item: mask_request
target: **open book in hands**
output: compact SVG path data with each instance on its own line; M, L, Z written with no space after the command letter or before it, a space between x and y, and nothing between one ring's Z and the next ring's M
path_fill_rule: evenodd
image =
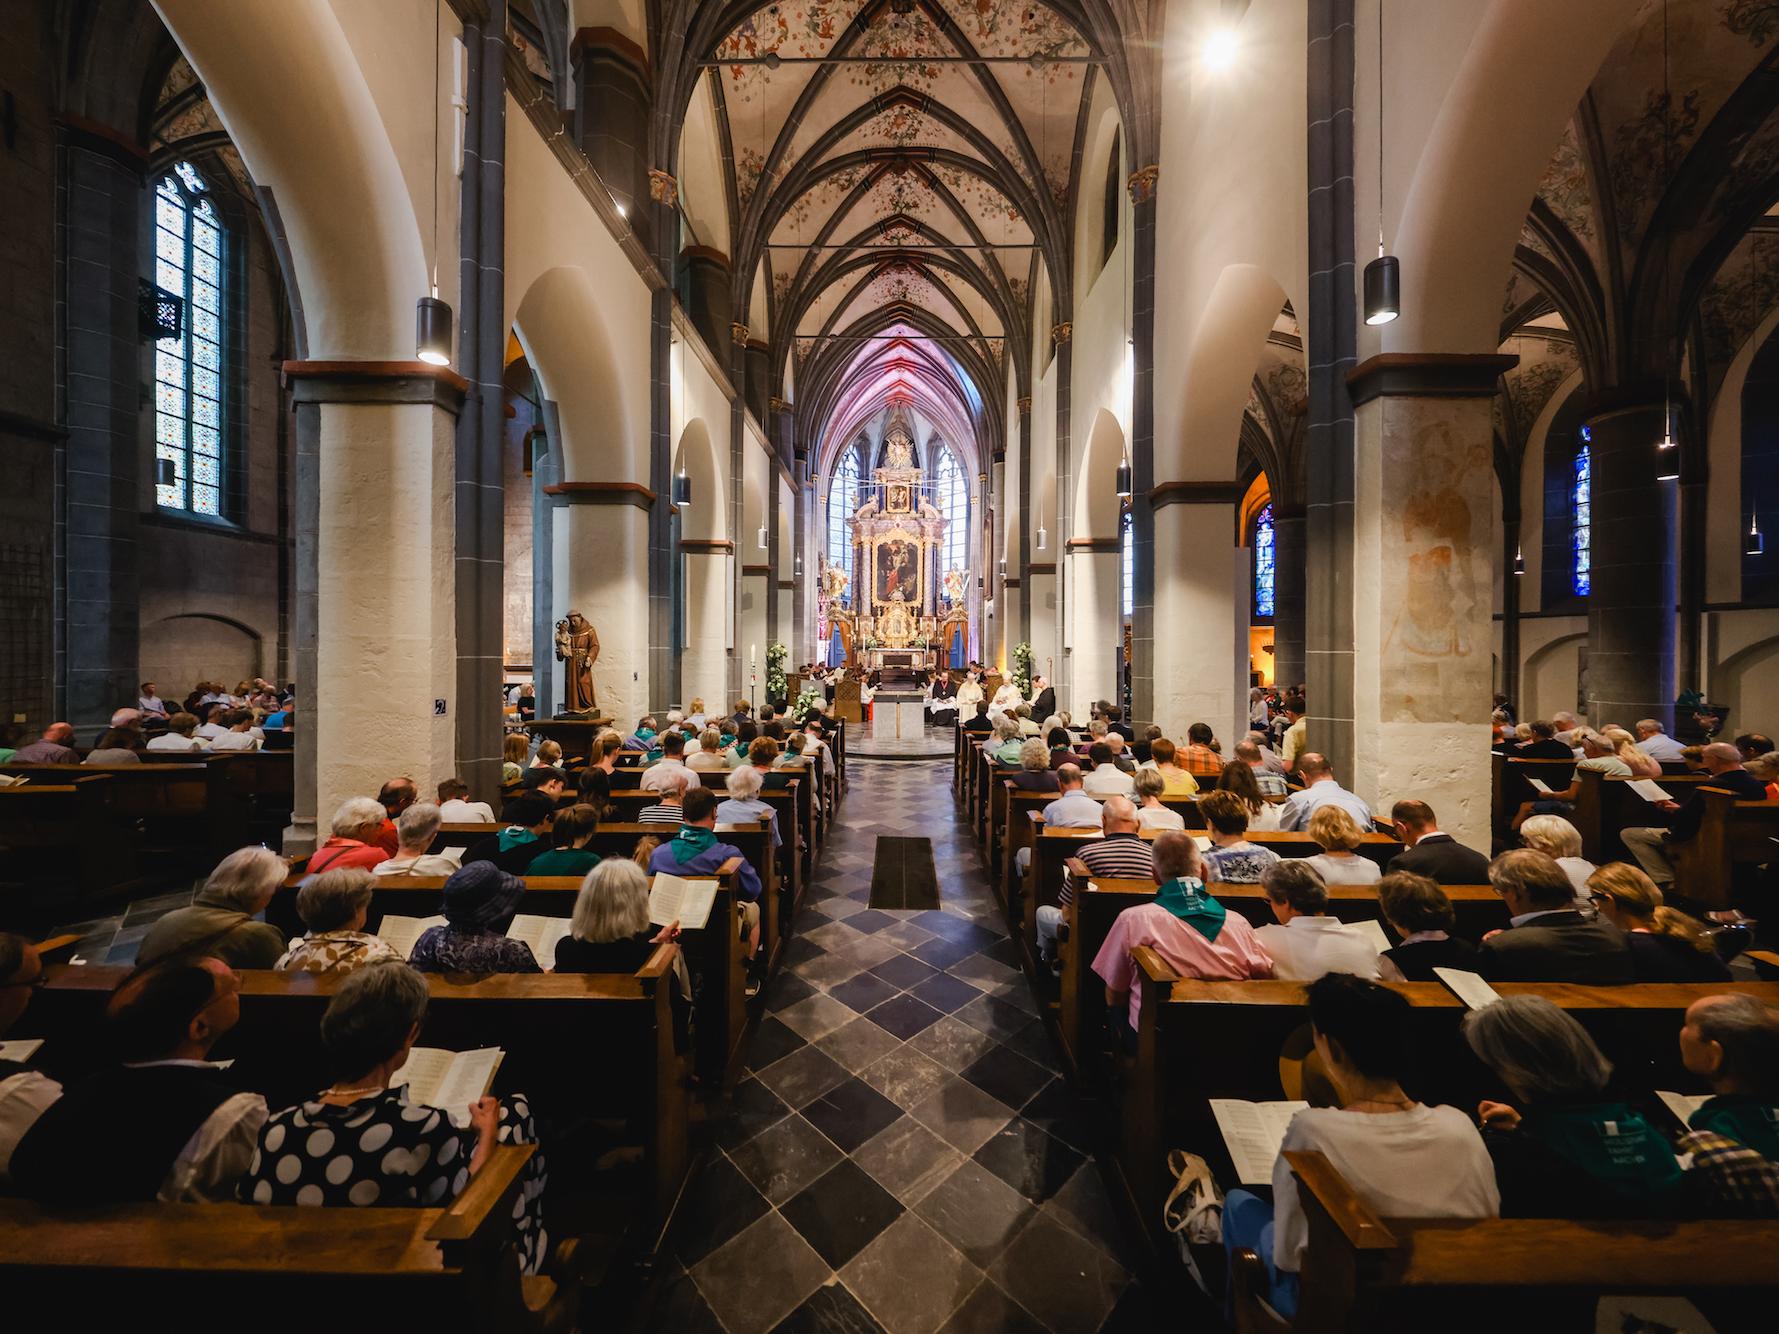
M407 1085L411 1103L434 1107L446 1112L456 1128L466 1129L470 1126L469 1106L488 1093L504 1054L501 1048L485 1048L456 1052L435 1048L415 1047L391 1080L391 1087Z
M1244 1185L1270 1185L1274 1165L1280 1153L1283 1139L1293 1116L1310 1105L1304 1101L1251 1102L1237 1099L1210 1099L1209 1104L1224 1139L1239 1180Z
M667 873L656 873L651 884L649 903L651 924L664 927L677 923L684 931L701 929L707 926L720 882L708 879L691 880Z

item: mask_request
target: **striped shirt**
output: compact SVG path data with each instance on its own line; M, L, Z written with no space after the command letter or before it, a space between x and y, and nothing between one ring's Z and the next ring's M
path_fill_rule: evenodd
M1132 833L1112 833L1086 844L1077 855L1094 878L1113 878L1147 880L1153 878L1153 858L1150 845ZM1075 889L1072 876L1066 872L1058 901L1059 906L1066 906L1074 901Z
M683 806L678 804L660 803L645 807L638 816L638 823L670 825L677 828L683 821Z

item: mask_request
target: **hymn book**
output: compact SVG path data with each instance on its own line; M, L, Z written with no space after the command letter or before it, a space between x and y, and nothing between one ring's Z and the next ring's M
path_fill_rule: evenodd
M1712 1095L1708 1094L1696 1095L1687 1095L1669 1091L1657 1090L1657 1096L1683 1126L1689 1126L1691 1118Z
M1499 1001L1502 997L1479 974L1465 970L1442 967L1436 967L1432 970L1438 979L1471 1010L1480 1010Z
M1310 1105L1304 1101L1251 1102L1237 1099L1210 1099L1209 1104L1223 1137L1239 1180L1244 1185L1270 1185L1274 1166L1281 1150L1283 1138L1294 1115Z
M1541 780L1537 778L1527 777L1526 781L1535 791L1544 796L1550 796L1554 794L1554 790Z
M391 915L385 915L381 920L377 933L379 937L396 950L405 959L409 958L415 944L421 935L431 927L447 925L447 919L441 915L419 918Z
M554 971L557 943L570 932L571 918L520 914L513 919L506 933L507 938L527 943L541 970Z
M0 1059L25 1064L43 1045L45 1039L17 1039L8 1041L0 1041Z
M1657 803L1671 800L1670 794L1648 779L1634 779L1626 782L1625 786L1648 802Z
M667 926L677 921L684 930L703 929L707 924L714 905L719 882L707 879L690 880L667 873L655 873L651 887L649 901L651 923L657 926Z
M488 1093L504 1054L501 1048L483 1048L457 1052L434 1048L416 1047L411 1049L405 1063L391 1078L391 1087L407 1085L411 1103L434 1107L445 1111L455 1126L463 1130L470 1125L469 1106Z
M1379 920L1375 919L1366 919L1347 923L1345 924L1359 932L1377 951L1380 955L1393 947Z

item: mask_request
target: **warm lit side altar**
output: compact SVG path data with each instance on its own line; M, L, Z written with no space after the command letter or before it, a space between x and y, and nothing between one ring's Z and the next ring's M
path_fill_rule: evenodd
M963 572L941 572L938 568L948 521L929 500L905 424L896 419L888 428L882 466L873 471L874 485L848 522L856 581L849 581L844 571L824 563L818 583L818 633L831 661L836 643L848 664L881 669L933 667L940 649L955 636L967 638Z

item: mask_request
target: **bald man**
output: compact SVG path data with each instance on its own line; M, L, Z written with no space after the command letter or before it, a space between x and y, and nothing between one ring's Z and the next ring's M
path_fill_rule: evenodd
M1671 800L1652 804L1652 810L1664 813L1667 819L1666 825L1624 829L1620 838L1652 879L1666 891L1672 888L1676 875L1667 851L1670 845L1689 841L1696 836L1704 814L1704 801L1696 791L1682 804ZM1766 785L1743 767L1741 754L1732 743L1718 742L1705 746L1700 757L1702 765L1711 778L1709 786L1731 791L1737 800L1765 801Z
M1771 1158L1779 1158L1779 1009L1751 995L1728 993L1704 997L1689 1006L1678 1040L1684 1068L1709 1083L1713 1093L1689 1118L1689 1128L1723 1134Z
M13 757L12 764L78 764L81 756L71 746L75 736L73 727L68 722L55 722L44 730L40 739L18 749Z
M1135 879L1152 879L1154 864L1149 845L1138 834L1139 824L1135 806L1127 796L1111 796L1102 805L1101 826L1104 837L1086 845L1078 856L1069 859L1057 906L1041 905L1036 909L1037 931L1041 956L1055 966L1055 947L1059 927L1074 899L1078 884L1084 884L1088 877Z

